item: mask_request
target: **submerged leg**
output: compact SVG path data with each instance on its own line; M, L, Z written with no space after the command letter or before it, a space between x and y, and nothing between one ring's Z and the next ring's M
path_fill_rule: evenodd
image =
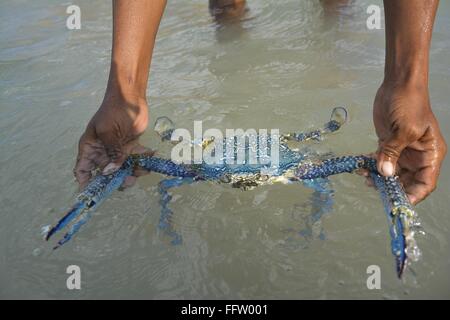
M321 218L327 213L331 212L334 201L334 190L330 188L330 183L328 179L324 178L319 179L303 181L303 184L307 187L312 188L314 191L310 198L311 210L306 223L306 229L299 231L300 235L313 237L317 236L319 239L324 240L325 236L323 229L321 225ZM319 230L316 228L319 227Z
M214 17L217 22L222 23L226 22L229 20L233 20L229 22L240 19L244 15L247 10L246 4L246 0L209 0L209 8L210 14Z
M299 224L284 230L288 235L287 242L291 248L307 248L312 241L316 239L325 240L325 234L323 230L321 220L324 215L331 212L334 201L334 190L330 188L330 180L323 178L318 179L303 181L302 182L305 186L314 190L306 203L294 205L292 212L292 219Z
M170 188L178 187L184 184L189 184L195 182L195 178L187 177L183 178L179 177L175 178L162 180L159 184L158 190L160 194L161 198L159 202L161 206L161 213L159 223L159 228L164 231L167 235L171 237L172 239L171 243L175 245L181 244L182 240L181 236L175 231L171 223L173 212L169 207L169 203L172 198L168 191Z

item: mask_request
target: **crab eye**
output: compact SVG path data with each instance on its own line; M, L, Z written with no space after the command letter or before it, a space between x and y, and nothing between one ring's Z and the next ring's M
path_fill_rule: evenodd
M88 207L91 208L97 203L93 200L92 200L88 203Z

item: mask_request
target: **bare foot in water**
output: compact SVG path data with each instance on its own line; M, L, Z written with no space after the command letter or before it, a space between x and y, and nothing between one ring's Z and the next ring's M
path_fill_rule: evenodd
M214 17L217 22L230 22L241 19L248 10L246 4L246 0L209 0L209 8L210 14Z

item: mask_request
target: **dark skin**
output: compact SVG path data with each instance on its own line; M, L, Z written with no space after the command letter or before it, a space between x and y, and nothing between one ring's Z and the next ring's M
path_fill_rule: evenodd
M386 55L384 80L376 95L373 110L374 125L379 141L379 147L377 153L378 169L381 174L388 176L398 173L411 202L415 204L426 198L436 187L441 165L446 154L447 147L430 105L428 89L428 71L429 51L433 25L438 4L438 0L423 1L417 0L399 0L391 1L384 1L386 20Z
M104 174L109 174L118 169L130 153L141 153L147 150L138 144L138 138L147 128L149 119L146 93L150 64L157 31L166 4L165 0L149 1L145 0L127 1L113 1L113 44L109 79L104 99L99 109L90 121L79 142L79 149L74 174L82 189L92 177L92 171L98 168L102 169ZM129 178L124 184L132 184L133 179Z
M375 97L373 115L376 133L379 138L379 147L376 154L379 172L386 176L399 174L411 202L415 204L426 198L436 187L441 165L447 151L447 147L440 131L439 125L430 107L428 88L428 62L433 24L439 0L389 0L384 2L386 19L386 55L384 79ZM79 151L74 172L81 188L85 186L91 177L93 169L100 168L106 174L116 171L130 153L138 153L147 151L137 143L139 137L147 127L149 119L146 92L150 64L156 35L166 2L165 0L139 0L131 1L117 0L113 2L114 21L112 59L109 79L104 99L97 113L93 116L79 142ZM210 0L210 9L222 18L230 12L234 16L237 11L244 11L245 1L239 0ZM131 177L125 184L132 184Z
M209 8L210 14L214 17L216 21L223 24L228 22L232 22L235 20L239 20L245 13L247 9L246 4L246 0L209 0Z

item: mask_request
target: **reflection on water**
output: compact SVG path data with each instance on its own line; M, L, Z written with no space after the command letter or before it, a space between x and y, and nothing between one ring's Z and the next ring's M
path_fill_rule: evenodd
M389 245L388 227L379 197L356 174L334 177L320 185L272 185L245 192L214 183L187 184L170 190L171 226L183 237L183 244L174 246L158 228L160 221L160 176L155 174L141 178L134 188L116 194L107 201L72 242L54 253L42 239L40 228L58 219L72 200L77 188L71 173L79 135L101 101L108 73L111 36L111 10L109 2L79 1L82 12L82 30L69 32L65 27L66 7L49 1L0 3L0 133L0 175L2 180L0 238L0 297L70 298L385 298L450 297L448 276L450 222L446 213L450 171L445 162L438 190L418 208L427 235L417 239L424 255L403 283L397 280ZM193 120L203 120L203 128L280 128L281 132L292 132L317 126L327 118L332 107L345 104L350 112L350 122L339 132L321 143L309 145L320 153L331 151L338 154L371 152L377 145L371 121L371 103L382 76L384 60L384 30L366 30L366 7L374 1L343 1L334 7L315 1L247 1L248 10L232 23L211 17L207 0L196 0L188 2L170 1L164 15L155 50L148 92L152 117L169 116L178 127L192 128ZM450 29L449 3L441 2L435 29L431 54L430 94L433 106L448 141L450 132L445 125L450 119L448 104ZM73 292L65 289L66 267L71 264L80 265L83 275L81 291ZM366 268L374 263L382 269L382 290L366 290ZM148 130L141 141L167 155L171 151L160 143L157 133Z

